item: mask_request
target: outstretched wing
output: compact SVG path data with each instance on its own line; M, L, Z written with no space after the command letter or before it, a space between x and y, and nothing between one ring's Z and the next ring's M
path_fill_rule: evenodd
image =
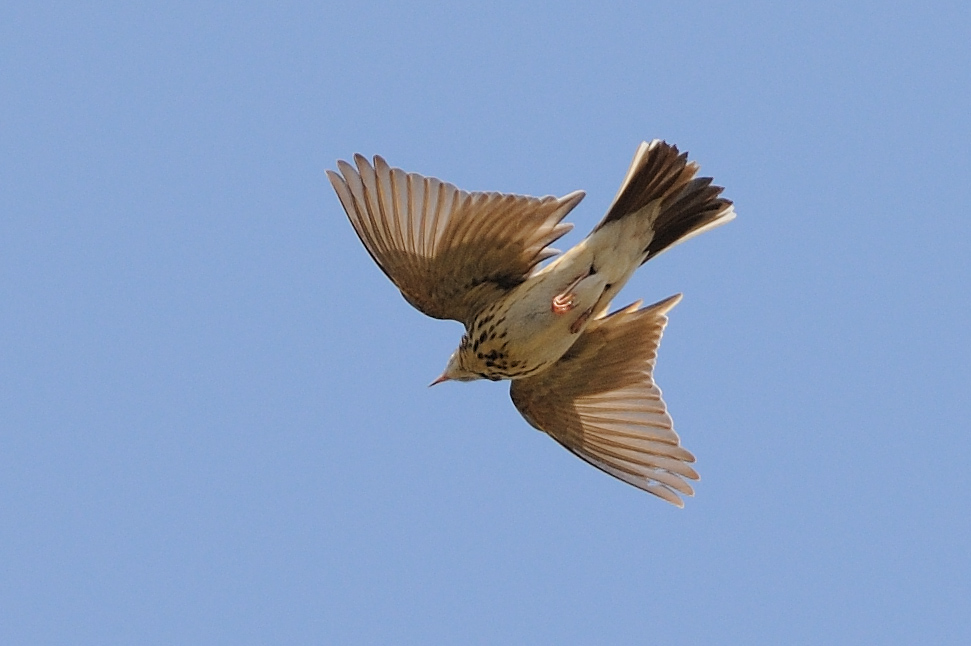
M459 320L467 325L481 309L524 281L538 263L557 252L546 247L573 227L560 222L585 195L578 191L557 199L551 196L540 198L498 193L467 192L439 180L390 168L383 158L375 156L373 167L362 155L354 155L355 167L344 161L337 162L341 174L328 170L329 178L351 222L372 257L414 307L434 318Z
M678 494L694 495L686 479L697 480L699 476L691 466L694 456L683 448L652 375L661 336L667 321L666 313L682 298L677 295L641 310L639 302L591 323L574 345L557 363L535 376L513 381L510 392L514 403L530 424L548 434L576 455L611 475L680 507L684 505Z

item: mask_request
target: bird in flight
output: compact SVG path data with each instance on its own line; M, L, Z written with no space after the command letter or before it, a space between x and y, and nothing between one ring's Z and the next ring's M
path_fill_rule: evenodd
M667 313L680 301L680 293L645 308L638 302L608 314L610 302L640 265L680 242L735 218L732 202L721 197L722 187L712 185L712 178L696 176L699 167L675 146L655 139L640 144L624 180L605 217L584 240L543 267L539 263L560 253L548 246L573 228L562 220L585 196L580 190L559 198L460 190L449 183L390 167L379 155L371 163L360 154L327 174L348 217L368 252L409 303L428 316L461 321L467 330L441 376L433 382L509 379L512 402L527 421L584 460L611 475L682 508L681 495L694 495L688 480L697 480L693 455L682 447L652 374Z

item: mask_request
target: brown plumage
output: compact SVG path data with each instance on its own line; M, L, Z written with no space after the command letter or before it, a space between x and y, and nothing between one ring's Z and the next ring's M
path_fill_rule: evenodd
M511 398L525 418L581 458L616 477L681 507L680 495L694 493L686 480L698 479L691 454L682 447L652 375L658 344L670 310L680 299L680 294L640 310L639 302L607 316L610 301L640 265L679 242L734 218L733 206L707 178L695 178L698 166L673 146L657 140L641 144L609 212L585 240L543 268L537 264L557 253L547 246L572 228L561 221L585 195L578 191L561 198L466 192L438 180L391 168L378 156L372 165L356 154L354 166L342 161L328 175L351 222L371 256L413 306L432 317L457 319L466 325L466 333L439 380L512 379Z

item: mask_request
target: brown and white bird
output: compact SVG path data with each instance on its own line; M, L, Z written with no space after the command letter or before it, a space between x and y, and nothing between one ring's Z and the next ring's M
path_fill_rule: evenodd
M711 184L712 178L695 178L699 166L666 142L641 143L618 193L604 218L582 242L540 269L537 264L559 253L547 246L573 228L561 221L585 196L580 190L560 198L464 191L439 180L392 168L377 155L372 166L361 154L354 157L355 166L339 160L340 174L328 170L329 178L353 226L369 253L410 304L431 317L462 321L467 331L436 384L447 380L510 379L512 401L526 420L587 462L620 479L680 507L684 505L678 494L694 495L688 480L697 480L693 455L682 447L652 374L667 312L681 299L680 293L643 309L640 301L608 315L610 302L640 265L678 243L734 219L733 203L719 196L723 189Z

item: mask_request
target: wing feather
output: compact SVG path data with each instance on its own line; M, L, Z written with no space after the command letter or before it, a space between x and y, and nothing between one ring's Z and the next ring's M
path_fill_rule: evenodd
M383 158L375 156L373 165L361 155L354 155L354 165L338 160L338 172L326 172L350 221L372 258L395 284L410 303L429 316L459 320L468 325L480 310L525 280L538 263L556 253L547 246L573 228L561 221L585 195L578 191L559 198L549 196L541 198L509 194L464 191L447 182L390 167Z
M681 299L678 295L641 310L638 303L592 322L570 350L555 364L540 374L512 382L511 395L517 408L532 425L548 434L577 456L612 475L678 506L684 506L678 494L692 496L694 491L687 480L698 480L699 476L692 466L695 457L682 447L653 376L658 346L667 320L666 313Z

